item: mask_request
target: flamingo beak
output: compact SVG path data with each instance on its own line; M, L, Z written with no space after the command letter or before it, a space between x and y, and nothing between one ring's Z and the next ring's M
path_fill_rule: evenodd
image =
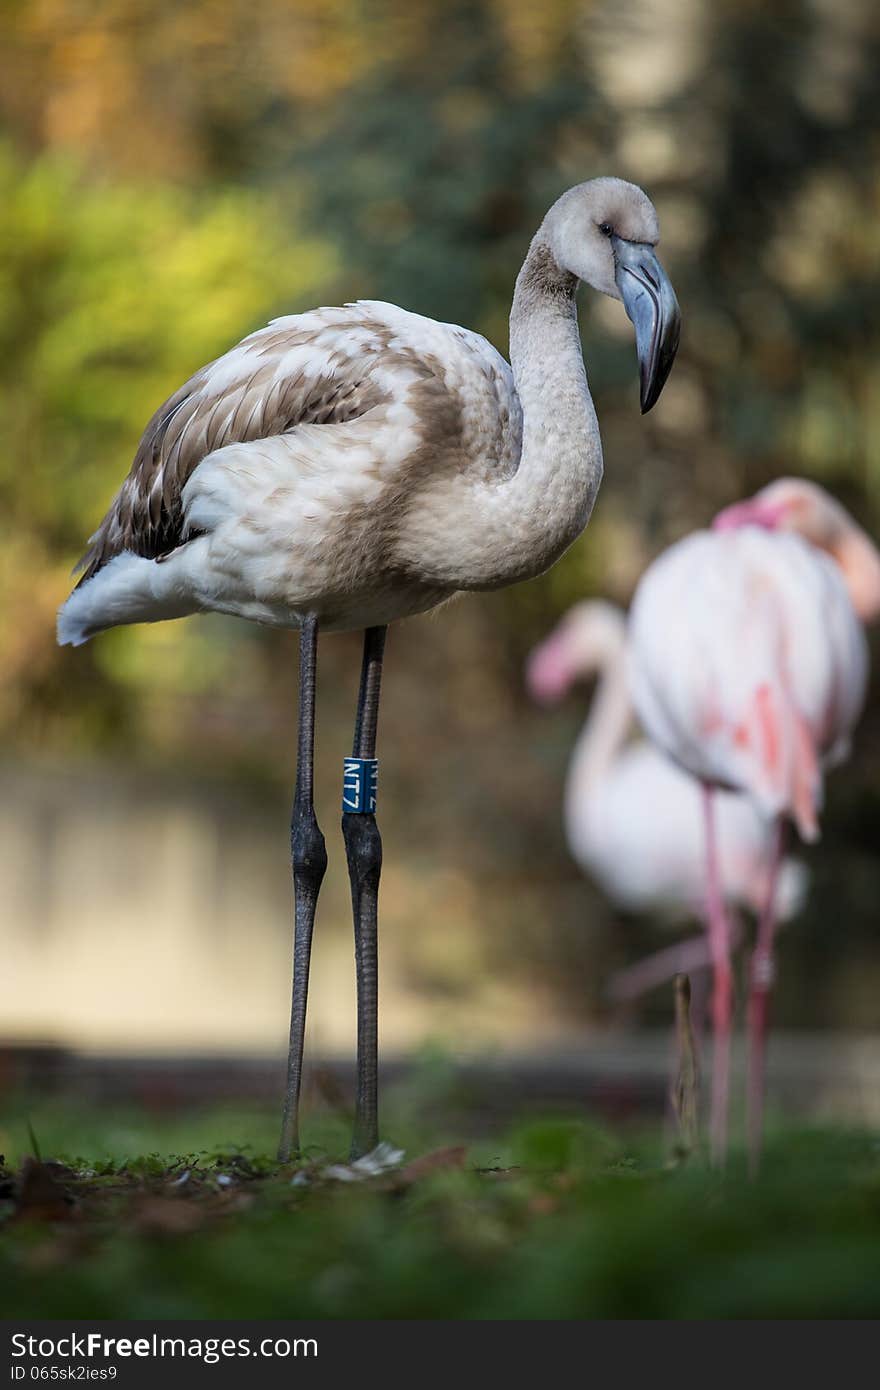
M526 666L526 686L531 697L539 704L547 706L556 704L564 698L572 683L572 675L564 646L557 634L553 634L532 651Z
M651 245L629 242L615 236L612 240L615 262L615 279L628 316L635 327L637 351L640 365L641 410L644 415L653 407L660 395L675 359L679 343L681 315L675 292Z

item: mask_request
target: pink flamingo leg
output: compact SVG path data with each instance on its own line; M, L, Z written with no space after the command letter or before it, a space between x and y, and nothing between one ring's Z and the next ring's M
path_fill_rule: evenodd
M776 825L772 849L766 897L758 925L755 947L750 961L747 1024L749 1045L747 1111L749 1162L750 1171L753 1176L758 1172L762 1142L766 1059L766 1044L769 1020L769 1003L774 981L775 969L773 949L776 926L776 893L785 837L785 822L781 816Z
M704 785L703 794L705 826L707 879L706 909L709 944L713 967L713 992L711 1005L714 1035L710 1133L710 1149L712 1161L716 1166L724 1166L727 1148L729 1080L732 1007L732 975L730 957L730 932L722 893L715 819L714 793L711 787Z

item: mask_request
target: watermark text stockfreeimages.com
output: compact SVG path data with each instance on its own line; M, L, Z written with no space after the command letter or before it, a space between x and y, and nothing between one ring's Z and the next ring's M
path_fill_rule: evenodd
M169 1358L192 1359L214 1364L225 1358L259 1358L318 1357L317 1338L300 1338L268 1337L261 1338L167 1337L154 1333L136 1338L108 1336L98 1332L67 1333L56 1338L19 1333L11 1334L11 1356L22 1361L15 1369L26 1373L27 1360L64 1359ZM14 1374L12 1379L23 1379L24 1375Z

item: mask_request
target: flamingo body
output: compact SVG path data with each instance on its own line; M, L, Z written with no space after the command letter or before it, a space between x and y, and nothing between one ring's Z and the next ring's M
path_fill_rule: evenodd
M747 526L730 532L697 532L663 553L642 578L630 613L633 695L641 721L657 744L703 783L745 791L765 816L791 815L804 839L816 839L822 792L822 768L845 757L850 735L864 702L868 649L840 572L832 560L797 536Z
M629 911L701 917L706 898L706 864L703 817L699 784L648 743L640 741L625 748L592 794L578 798L570 791L566 815L567 835L572 853L614 903ZM770 853L768 825L744 795L723 791L718 797L719 865L723 896L728 903L758 912L766 896ZM780 915L784 920L795 914L803 898L804 867L788 859L783 866L779 890Z
M533 696L543 703L555 702L577 681L598 673L598 684L589 713L568 767L565 797L565 830L571 854L613 902L624 910L657 914L670 919L703 915L708 890L701 789L697 781L652 744L643 740L630 741L634 720L628 668L626 617L620 609L601 599L576 604L530 656L526 677ZM771 831L748 797L727 791L718 794L719 868L724 901L757 913L764 904L771 867ZM780 914L787 919L799 910L806 876L803 866L787 859L781 868L779 891Z
M135 464L85 556L85 581L64 608L60 626L61 639L76 642L113 623L157 620L209 609L286 627L299 627L304 614L313 612L326 630L366 627L430 609L458 589L498 580L491 540L494 487L511 479L522 445L522 411L509 365L481 335L379 302L362 302L276 320L200 371L160 408L146 429ZM548 528L556 532L536 562L540 569L581 530L588 518L582 502ZM467 531L457 530L458 545L448 544L455 507L481 519L490 534L468 559Z

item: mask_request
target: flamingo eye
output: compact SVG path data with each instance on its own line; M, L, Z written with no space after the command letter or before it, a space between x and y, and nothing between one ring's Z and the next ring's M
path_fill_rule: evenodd
M602 235L606 237L610 237L613 231L611 224L607 222L602 222L599 226L599 230Z

